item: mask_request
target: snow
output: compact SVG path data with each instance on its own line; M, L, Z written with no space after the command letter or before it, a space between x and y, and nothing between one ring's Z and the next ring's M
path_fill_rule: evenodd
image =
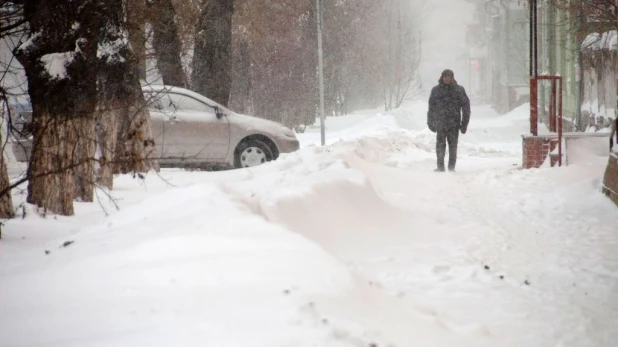
M24 51L28 51L34 44L35 46L35 41L39 39L42 35L42 33L40 32L36 32L27 40L22 44L19 46L19 50Z
M110 64L119 62L122 63L126 61L122 53L123 50L130 46L128 38L128 33L125 31L121 31L119 32L117 28L112 25L108 24L108 27L105 29L108 35L114 37L118 37L114 40L104 40L100 41L98 46L97 53L97 58L101 59L105 58L107 63L111 63Z
M582 43L581 47L584 49L595 50L600 50L604 49L609 50L616 50L618 45L618 35L616 30L611 30L601 34L597 33L592 33L587 36Z
M65 52L61 53L53 53L44 55L41 57L41 61L44 65L47 72L52 78L63 79L67 77L66 66L72 62L74 58L75 52Z
M567 148L568 154L568 163L571 164L584 162L584 163L588 161L592 154L600 157L608 153L609 142L608 137L582 137L580 138L568 138L564 140L566 144L565 148Z
M76 217L39 216L31 205L21 205L27 216L5 222L0 248L0 320L2 327L0 346L172 346L435 346L612 346L618 335L618 233L618 210L599 190L608 154L597 154L596 144L583 145L573 152L576 160L567 167L521 170L521 135L528 132L528 104L506 115L498 115L487 106L473 106L468 133L460 137L458 173L435 173L435 135L426 129L426 102L415 102L393 111L368 110L348 116L327 118L327 146L320 147L319 121L298 136L302 150L281 156L277 161L256 168L217 172L194 172L168 168L141 181L125 176L117 177L111 200L100 190L95 204L76 203ZM26 197L15 195L16 206Z
M125 62L125 58L121 54L121 50L125 47L127 47L127 43L122 39L118 39L110 42L104 42L100 43L97 52L97 58L101 59L105 58L108 64L119 62L121 63Z

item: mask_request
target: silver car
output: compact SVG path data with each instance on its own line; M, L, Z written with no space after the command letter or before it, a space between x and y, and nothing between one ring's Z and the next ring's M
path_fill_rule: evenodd
M255 117L238 114L199 94L183 88L159 85L147 85L142 87L151 118L152 133L155 141L155 156L162 167L227 167L240 168L256 166L275 159L282 153L289 153L299 149L299 143L293 131L279 123ZM18 161L27 161L31 143L31 135L27 139L22 137L13 141L13 150Z

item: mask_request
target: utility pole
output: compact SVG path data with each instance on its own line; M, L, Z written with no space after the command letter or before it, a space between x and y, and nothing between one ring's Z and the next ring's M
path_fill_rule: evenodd
M530 57L529 61L530 79L530 133L535 136L538 135L538 79L537 81L538 73L538 66L537 62L538 58L537 49L538 49L537 34L537 0L529 0L529 8L530 30L529 37L529 51Z
M318 43L319 76L320 119L321 135L321 145L324 146L325 144L325 122L324 89L323 66L323 58L322 35L322 0L316 0L317 10L317 21Z

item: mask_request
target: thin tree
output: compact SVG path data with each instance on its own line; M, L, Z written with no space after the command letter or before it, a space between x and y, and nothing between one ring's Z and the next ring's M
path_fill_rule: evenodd
M12 202L10 184L6 162L4 154L4 150L0 150L0 191L4 192L6 193L0 194L0 218L12 218L15 214ZM8 100L6 91L0 86L0 105L7 105ZM6 114L7 120L10 115L8 106L3 109L0 108L0 114ZM2 138L0 134L0 142L2 142ZM5 149L3 145L1 149Z
M101 47L99 57L97 80L101 97L98 104L98 121L99 129L97 136L101 157L101 170L98 178L106 187L112 188L112 174L124 173L140 174L159 169L156 159L152 157L154 152L154 142L151 131L150 117L140 83L140 58L131 48L131 44L123 39L127 34L126 9L122 1L113 1L108 5L110 10L106 19L106 25L101 34Z
M382 76L383 86L384 104L387 111L400 107L403 101L414 88L414 82L416 78L421 56L420 45L420 37L415 30L416 19L409 16L411 4L409 0L391 0L386 4L385 14L388 19L385 23L387 27L386 41L388 45L385 68L388 70Z
M26 21L23 16L22 7L13 3L12 1L0 0L0 8L2 11L0 21L0 41L13 35L19 35L23 32ZM0 193L0 218L12 218L15 214L12 202L10 181L9 180L6 160L4 154L5 144L0 134L0 142L2 144L0 155ZM8 107L8 93L3 87L4 83L2 83L10 69L10 66L2 67L0 74L0 106L0 113L4 116L6 120L10 119L10 110Z
M126 11L126 22L123 26L126 31L133 52L134 58L137 64L139 78L146 81L147 69L146 44L146 25L149 14L147 3L145 0L113 0L124 3Z
M99 168L96 174L96 181L102 186L112 190L114 174L125 173L142 174L152 169L158 170L158 164L152 156L154 149L154 142L151 134L150 117L141 88L140 79L144 73L144 57L141 53L145 38L141 20L133 17L144 14L135 12L137 8L145 9L138 0L109 2L105 18L106 24L99 33L100 46L97 64L97 80L98 92L96 119L96 140ZM123 38L129 37L129 43ZM139 47L135 51L132 47Z
M182 44L180 39L176 12L173 4L171 0L153 0L147 3L150 8L149 14L153 33L153 44L158 70L161 75L164 84L174 86L187 87L187 79L183 69L181 60Z
M193 62L192 85L194 90L225 106L228 105L231 90L232 80L232 17L234 10L234 0L210 0L206 1L197 24L195 36L195 46Z

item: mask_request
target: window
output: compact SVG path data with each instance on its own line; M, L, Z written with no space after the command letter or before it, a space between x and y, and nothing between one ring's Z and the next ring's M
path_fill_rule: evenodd
M161 101L163 94L155 93L147 92L149 93L144 93L144 94L147 104L148 109L154 111L162 111L163 107Z
M191 97L179 94L170 93L165 95L165 98L162 99L164 109L168 111L186 111L214 113L214 109L211 107Z

